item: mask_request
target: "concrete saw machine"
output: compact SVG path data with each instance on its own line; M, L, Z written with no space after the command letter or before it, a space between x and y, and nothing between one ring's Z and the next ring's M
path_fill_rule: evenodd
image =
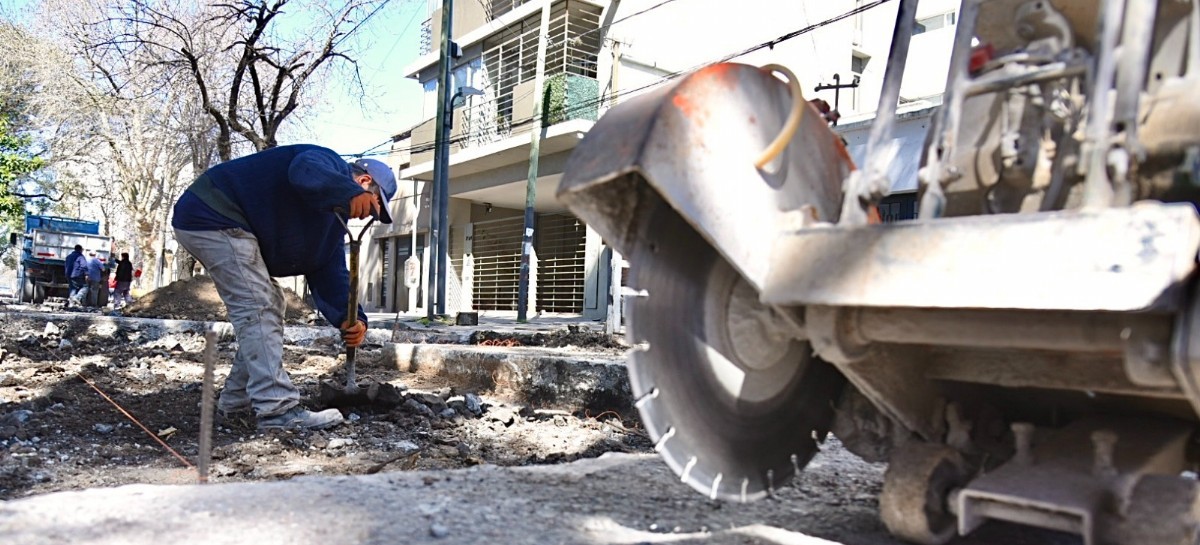
M857 456L889 463L880 500L881 518L893 535L915 543L942 544L993 519L1078 534L1085 544L1197 544L1200 489L1194 477L1200 402L1200 308L1195 275L1200 224L1200 0L966 0L961 6L945 91L920 158L919 218L880 224L872 210L890 190L900 84L915 19L916 0L901 0L879 107L862 164L857 166L819 112L805 101L795 77L783 66L712 65L614 107L599 120L571 157L557 197L630 261L626 333L634 346L628 367L642 420L663 458L685 483L714 500L749 501L768 496L802 470L831 432Z

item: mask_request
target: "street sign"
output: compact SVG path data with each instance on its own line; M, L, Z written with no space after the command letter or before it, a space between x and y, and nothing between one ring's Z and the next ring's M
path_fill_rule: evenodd
M420 283L420 259L415 256L410 256L405 262L405 269L404 282L406 287L411 288L417 287Z

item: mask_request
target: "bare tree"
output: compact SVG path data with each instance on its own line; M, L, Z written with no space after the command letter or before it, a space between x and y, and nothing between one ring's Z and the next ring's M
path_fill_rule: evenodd
M170 68L162 65L143 48L128 47L120 51L95 46L107 42L118 28L108 25L107 6L101 1L48 0L43 6L46 28L36 28L29 34L52 37L53 42L34 40L12 46L22 48L35 65L38 82L55 92L43 94L36 111L37 122L52 129L43 133L56 176L46 181L45 193L58 193L61 207L69 215L103 219L104 229L117 237L120 244L148 265L160 263L170 228L166 221L171 205L190 179L193 157L187 134L196 129L181 122L179 105L191 103L190 87L172 82ZM112 229L116 224L129 229L123 233ZM145 269L158 273L159 267L149 266Z
M235 134L259 150L277 146L277 133L286 119L304 105L304 93L333 61L344 61L358 80L357 64L350 54L350 39L390 0L351 0L301 5L293 0L235 0L207 5L199 14L185 14L172 7L148 0L136 0L120 4L111 20L125 30L100 46L118 54L132 46L145 46L164 64L187 73L194 86L200 105L216 125L216 150L221 161L232 159ZM311 28L301 28L301 16L311 21ZM286 18L292 32L281 30ZM290 18L285 7L297 8Z
M151 0L44 0L36 25L25 34L45 39L29 40L0 36L0 49L31 60L39 87L51 92L40 93L36 110L48 156L56 176L46 176L36 190L57 200L51 206L77 213L87 211L129 231L115 234L133 239L129 246L148 272L159 273L170 233L170 209L189 181L216 161L230 160L243 148L259 150L275 146L280 129L291 115L301 114L328 78L345 75L361 87L351 39L390 0L227 0L200 4ZM177 255L175 273L185 277L191 272L191 256Z

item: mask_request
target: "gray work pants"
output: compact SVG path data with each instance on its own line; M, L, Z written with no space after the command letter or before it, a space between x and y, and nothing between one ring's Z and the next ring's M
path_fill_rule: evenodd
M297 405L299 401L299 393L282 367L283 343L283 321L286 303L282 289L269 274L260 251L257 238L251 233L236 228L214 231L199 231L175 230L176 240L206 268L224 302L238 342L238 349L218 403L219 408L226 411L243 410L252 407L258 417L278 415Z
M85 295L86 297L88 284L85 276L78 276L69 279L69 291L68 302L79 306L83 306Z

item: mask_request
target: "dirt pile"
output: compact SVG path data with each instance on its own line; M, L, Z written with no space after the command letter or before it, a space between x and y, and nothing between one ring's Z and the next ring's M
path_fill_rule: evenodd
M205 275L177 281L148 293L122 310L126 315L149 318L207 321L227 321L226 308L217 291L211 277ZM307 324L315 320L314 311L294 292L285 287L284 291L287 304L285 322L291 324Z

